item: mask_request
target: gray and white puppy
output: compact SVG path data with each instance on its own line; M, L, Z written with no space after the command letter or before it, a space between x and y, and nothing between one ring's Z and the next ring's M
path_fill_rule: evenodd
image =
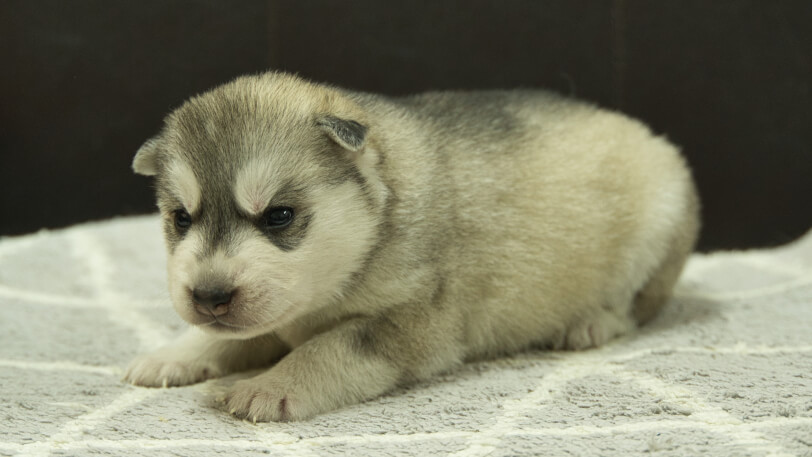
M241 78L193 98L167 117L163 131L139 149L132 166L137 173L156 177L157 197L166 237L170 294L176 311L193 326L177 343L132 361L124 379L141 386L184 385L250 368L270 366L264 373L236 383L224 401L235 416L261 421L297 420L376 397L402 384L424 379L468 361L533 347L580 349L597 346L652 318L668 298L698 235L698 200L690 172L676 149L636 120L543 91L447 92L397 98L345 91L279 72Z

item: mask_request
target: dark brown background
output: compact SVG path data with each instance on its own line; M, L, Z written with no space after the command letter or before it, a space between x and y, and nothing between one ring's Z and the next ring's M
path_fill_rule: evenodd
M163 116L189 96L243 74L278 68L357 89L395 94L447 88L547 87L640 117L683 148L695 172L704 202L702 249L773 245L791 240L812 226L812 8L812 1L630 0L600 1L549 0L303 1L215 1L3 0L0 11L0 234L14 234L117 215L149 212L153 209L150 180L130 174L129 161L141 142L159 129Z

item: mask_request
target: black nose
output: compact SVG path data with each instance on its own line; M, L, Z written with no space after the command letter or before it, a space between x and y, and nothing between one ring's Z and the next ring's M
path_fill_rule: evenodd
M195 288L192 292L192 297L196 305L196 309L203 314L219 316L228 313L228 305L231 300L233 295L233 291L216 288Z

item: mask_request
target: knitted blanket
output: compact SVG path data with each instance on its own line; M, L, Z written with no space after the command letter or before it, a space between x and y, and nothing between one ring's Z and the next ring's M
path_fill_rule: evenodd
M171 309L166 290L164 250L157 216L118 219L0 240L0 455L137 455L343 456L386 455L400 456L631 455L646 453L661 456L705 455L722 456L812 455L812 235L777 249L692 256L672 302L654 322L631 335L594 350L579 352L529 352L496 360L474 363L435 379L303 422L254 424L238 420L218 408L215 397L243 374L182 388L152 389L135 387L119 382L124 368L135 355L167 343L185 327Z

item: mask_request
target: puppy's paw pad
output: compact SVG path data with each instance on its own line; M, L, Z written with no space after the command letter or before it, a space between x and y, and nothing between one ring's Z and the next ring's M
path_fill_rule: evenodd
M165 387L189 385L220 376L222 372L214 363L197 360L184 360L178 357L173 357L159 352L140 356L131 362L124 375L123 380L132 384L147 387Z

